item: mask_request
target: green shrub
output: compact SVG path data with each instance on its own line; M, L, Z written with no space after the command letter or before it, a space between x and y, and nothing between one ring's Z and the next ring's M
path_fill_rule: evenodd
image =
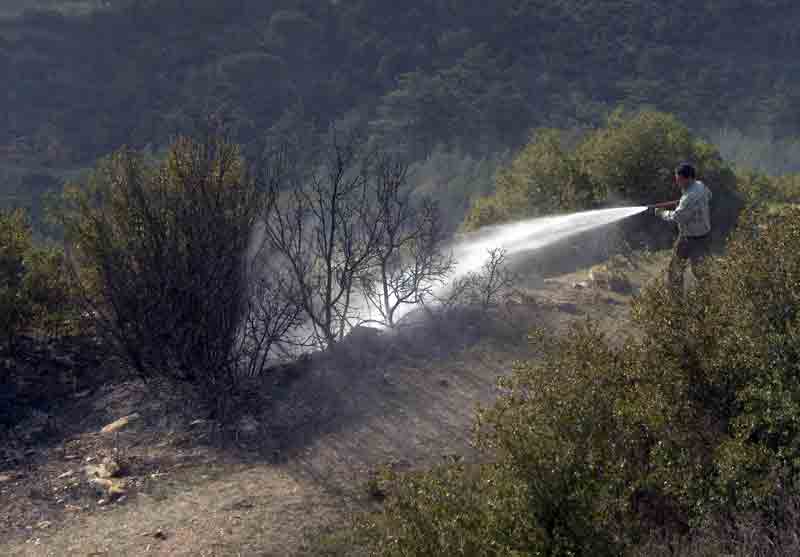
M24 255L30 248L31 241L29 228L24 220L24 216L20 210L12 213L0 213L0 281L0 331L8 344L13 346L13 340L19 328L28 318L30 309L22 290L24 275Z
M27 254L24 261L27 272L23 282L24 291L31 301L32 326L40 333L56 337L87 333L85 320L81 317L79 299L63 249L56 246L34 246Z
M674 167L682 160L693 161L698 170L699 177L709 185L714 194L712 218L722 232L726 232L735 221L740 205L735 188L735 176L713 146L694 137L687 128L671 115L647 110L630 115L617 111L611 115L605 127L587 133L570 149L564 132L545 130L537 133L508 166L497 174L495 193L476 202L465 220L465 228L474 229L485 225L556 212L569 211L622 202L645 204L675 199L680 195L673 182Z
M377 555L618 555L653 540L683 535L731 513L757 513L770 525L786 518L771 503L797 480L800 469L800 286L800 208L788 208L777 214L747 216L731 239L728 254L708 262L708 279L682 297L657 284L646 288L632 308L638 331L627 338L607 340L592 323L577 325L568 335L554 340L536 336L543 357L519 364L501 384L505 391L496 404L478 415L478 441L489 464L477 467L450 466L421 475L395 477L383 514L367 523L371 546Z
M69 332L69 319L74 318L73 299L66 276L63 253L56 248L36 246L33 242L30 224L21 210L10 212L0 211L0 345L4 344L12 350L20 333L36 329L45 333L57 334Z
M745 200L752 206L772 205L790 203L797 203L800 199L800 174L791 174L779 176L771 176L755 170L737 170L737 188Z
M773 201L778 201L779 195L775 183L770 177L763 173L757 171L747 170L738 170L736 174L737 180L737 188L743 197L750 206L756 206Z
M623 545L617 537L624 514L619 503L627 494L624 479L639 470L639 460L625 455L637 453L640 442L635 435L627 442L620 432L613 393L618 395L625 380L621 373L614 373L614 355L594 328L577 329L568 339L548 344L543 364L519 364L511 378L501 384L507 391L496 406L480 414L478 441L491 464L469 467L461 464L441 467L429 473L392 477L383 513L368 522L369 541L375 555L593 555L604 556L618 555Z
M783 202L784 201L794 203L800 202L800 174L794 173L775 177L774 180L778 194Z
M142 156L125 148L100 163L88 184L68 189L63 217L67 240L73 251L88 310L97 317L98 326L112 346L145 378L162 377L199 384L210 398L221 397L232 385L235 372L235 350L247 295L246 254L254 221L262 208L254 182L246 177L237 147L215 139L201 144L182 137L172 146L164 162L157 166L148 164Z
M505 488L506 482L493 483L487 478L499 471L490 467L478 474L462 464L445 464L427 473L399 476L388 471L383 479L392 486L393 492L386 502L383 514L362 525L367 538L371 543L374 554L390 556L416 555L439 556L480 556L506 554L511 548L506 544L511 540L514 530L524 530L529 521L523 521L515 526L511 520L524 514L524 510L518 506L522 501L512 492L499 493L494 487ZM498 505L493 509L489 501Z
M485 225L556 212L566 209L586 208L593 198L591 187L587 174L581 171L578 160L564 145L565 140L559 130L545 129L537 132L531 142L527 144L505 169L501 169L496 176L496 192L492 195L481 197L474 202L471 211L467 214L464 226L465 230L473 230Z

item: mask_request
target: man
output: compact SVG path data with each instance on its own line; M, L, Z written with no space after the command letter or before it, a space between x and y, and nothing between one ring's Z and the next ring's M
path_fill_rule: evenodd
M695 168L690 163L682 163L675 169L675 181L683 193L678 201L669 202L651 207L656 215L667 221L677 223L679 235L674 248L668 271L668 285L679 292L683 292L683 277L687 262L691 262L693 273L698 280L703 280L702 262L709 253L711 236L710 208L711 192L701 181L696 180ZM666 207L675 207L674 211L666 210Z

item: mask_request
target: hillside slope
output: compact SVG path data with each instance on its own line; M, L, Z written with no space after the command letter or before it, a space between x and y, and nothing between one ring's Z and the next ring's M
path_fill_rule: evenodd
M597 123L609 106L650 106L675 113L698 128L765 127L780 135L797 134L800 97L799 63L794 53L800 48L800 6L788 0L749 2L679 1L668 4L653 0L534 1L466 2L457 7L446 1L404 3L346 0L331 3L294 0L266 3L249 0L232 3L198 0L188 10L180 0L103 2L103 9L75 18L56 11L32 13L0 22L0 80L11 85L0 112L0 165L19 160L57 166L90 162L123 144L162 146L175 132L195 132L209 116L225 121L233 136L246 145L262 140L272 127L274 133L312 122L322 127L354 112L372 122L371 130L421 157L439 142L489 152L526 141L529 128L545 125L564 127ZM92 2L51 2L35 5L56 8Z
M336 354L315 359L310 369L287 369L253 383L252 399L241 402L242 417L222 441L212 422L179 417L180 398L170 403L154 399L135 384L113 384L90 394L79 391L49 417L53 425L47 440L20 442L18 454L26 455L14 467L0 466L0 507L9 510L0 522L1 553L8 555L322 555L319 532L346 523L348 512L376 504L378 493L366 488L376 468L387 464L397 469L423 468L452 456L471 457L470 439L475 405L490 403L496 395L495 378L509 371L514 360L534 354L523 340L529 327L542 326L556 334L573 321L593 316L612 337L628 329L628 303L630 296L584 286L586 270L545 280L528 277L509 299L505 317L490 330L481 329L479 320L453 320L431 324L397 339L369 335L349 342ZM82 466L105 455L115 455L127 464L128 494L118 502L101 504L83 476ZM664 258L636 259L628 273L635 287L659 274ZM135 411L143 418L112 438L97 432L104 423Z

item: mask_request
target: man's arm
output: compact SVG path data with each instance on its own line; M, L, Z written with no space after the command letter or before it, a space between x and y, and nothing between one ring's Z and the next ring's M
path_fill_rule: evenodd
M650 209L675 209L678 205L680 200L671 201L650 205L647 207Z
M691 192L683 195L680 200L676 208L672 211L660 211L660 216L665 220L671 222L675 222L680 224L684 224L691 219L693 206L698 202L699 195L695 192Z

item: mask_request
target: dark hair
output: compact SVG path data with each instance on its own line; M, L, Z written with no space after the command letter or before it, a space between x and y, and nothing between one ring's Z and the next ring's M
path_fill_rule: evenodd
M694 179L696 175L695 169L690 163L684 162L677 166L675 170L675 174L687 178Z

